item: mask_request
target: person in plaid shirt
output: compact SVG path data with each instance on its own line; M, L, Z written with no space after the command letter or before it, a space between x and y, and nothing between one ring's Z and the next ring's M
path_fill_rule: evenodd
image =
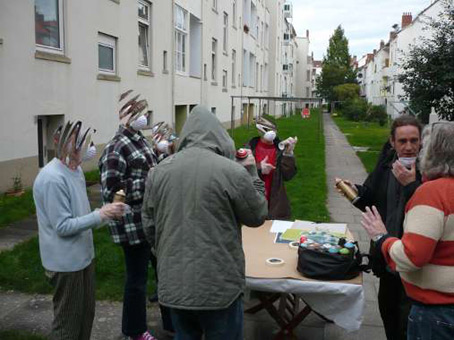
M126 266L126 278L123 303L122 332L134 340L149 340L156 339L147 331L146 316L146 290L148 274L148 264L152 255L150 245L146 240L141 221L141 211L146 179L148 172L156 163L156 158L151 145L140 131L147 126L147 116L141 113L147 106L146 100L140 100L138 95L126 102L120 110L120 119L126 121L124 125L122 124L113 138L106 146L99 161L99 167L101 175L102 194L104 203L112 202L117 191L122 190L126 193L125 202L132 208L123 217L109 224L109 230L114 242L122 247L124 254ZM120 96L120 101L126 98L133 90L129 90Z

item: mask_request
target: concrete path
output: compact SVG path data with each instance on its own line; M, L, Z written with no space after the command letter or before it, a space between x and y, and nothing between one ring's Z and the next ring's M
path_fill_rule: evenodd
M349 228L359 242L360 249L366 253L369 248L369 237L360 224L361 216L360 211L350 204L348 200L341 196L334 187L334 178L338 177L351 180L354 183L363 183L367 174L360 160L356 155L352 147L332 119L330 115L325 113L324 118L325 148L326 170L328 190L328 208L332 221L348 223ZM327 325L329 336L325 339L354 339L355 337L360 340L364 339L373 340L382 340L386 339L381 319L379 314L377 298L378 286L378 279L370 274L364 274L364 289L366 302L364 314L364 320L361 329L355 334L334 335L334 333L339 333L339 329L333 329L332 334L330 331L331 325Z
M326 169L328 184L328 208L333 221L347 223L364 251L368 250L369 238L359 225L360 213L345 198L341 197L333 187L334 177L339 177L349 179L357 183L362 183L367 175L362 164L349 144L332 120L329 115L324 114L324 127L326 146ZM377 292L378 286L377 279L371 275L365 274L364 279L364 285L366 301L363 325L359 331L354 333L347 333L333 324L327 323L312 312L297 329L296 339L325 340L364 340L386 340L378 311L377 300ZM26 330L34 333L49 334L52 320L52 297L47 295L32 295L15 292L0 292L0 330L15 329ZM121 303L115 302L97 301L92 340L117 339L123 339L121 332ZM264 310L254 315L245 314L245 340L270 340L278 330L278 326ZM172 339L162 331L160 323L160 313L157 304L148 304L148 325L161 340ZM100 188L98 184L89 188L89 197L92 207L98 207L100 203ZM9 232L11 236L8 242L8 249L21 240L20 231ZM36 232L36 222L33 218L25 223L23 228L32 230L26 237L34 236ZM246 301L246 306L251 305L255 301ZM0 232L0 252L2 243L2 236Z

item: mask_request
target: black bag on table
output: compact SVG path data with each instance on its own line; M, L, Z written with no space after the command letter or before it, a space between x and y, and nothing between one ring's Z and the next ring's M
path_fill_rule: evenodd
M305 276L309 278L321 280L348 280L356 277L363 271L369 272L369 266L362 264L363 257L368 257L368 255L364 255L360 253L357 242L354 242L356 246L354 251L347 255L343 255L338 253L331 253L324 251L309 249L302 247L298 247L298 259L297 270Z

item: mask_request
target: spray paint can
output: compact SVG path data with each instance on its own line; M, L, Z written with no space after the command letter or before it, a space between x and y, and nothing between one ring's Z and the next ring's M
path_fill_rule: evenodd
M359 199L358 192L351 186L346 183L342 180L340 180L340 181L336 183L336 187L343 193L352 204L355 204Z

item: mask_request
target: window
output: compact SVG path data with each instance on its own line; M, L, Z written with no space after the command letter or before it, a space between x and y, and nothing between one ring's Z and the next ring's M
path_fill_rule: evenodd
M116 74L116 46L117 38L104 34L100 33L98 35L98 64L99 72L101 73Z
M237 27L236 24L237 9L237 5L236 0L233 0L232 7L232 26L236 28Z
M232 73L232 77L231 81L232 83L232 87L235 87L235 83L236 65L236 50L232 50L232 67L231 71Z
M224 12L223 21L223 49L224 53L227 53L228 45L228 14Z
M217 63L217 40L213 38L212 41L212 47L211 60L212 72L211 77L212 81L216 81L216 77L217 69L216 71Z
M149 36L151 17L150 4L144 1L138 0L138 30L139 28L138 37L138 52L139 60L138 58L139 67L150 69L150 41Z
M175 5L175 45L176 43L175 52L175 65L176 71L182 72L186 72L186 64L187 42L187 35L188 31L187 26L187 13L184 9L177 5Z
M217 0L212 0L212 9L216 11L217 11Z
M257 91L259 87L259 63L256 63L255 70L255 80L254 85L256 88Z
M257 38L257 42L258 44L260 40L259 33L259 29L260 19L257 15L255 25L255 37Z
M242 83L243 87L246 87L249 83L249 57L248 53L244 48L243 50L243 70L242 75L243 73L243 79Z
M223 70L222 83L222 85L223 89L227 89L227 76L228 78L227 70Z
M215 115L216 115L216 107L211 107L211 113Z
M203 68L204 78L205 82L207 79L207 64L204 64Z
M35 0L35 41L39 49L51 50L52 52L63 53L64 44L63 43L63 15L62 0Z
M269 26L266 22L265 27L265 48L268 49L269 41Z
M265 41L265 34L264 27L264 23L262 20L261 25L261 42L262 48L263 48Z
M306 97L309 98L310 98L310 88L308 87L306 87Z
M167 72L168 70L167 52L168 51L163 51L163 71Z
M310 70L307 70L306 75L306 81L310 81Z

